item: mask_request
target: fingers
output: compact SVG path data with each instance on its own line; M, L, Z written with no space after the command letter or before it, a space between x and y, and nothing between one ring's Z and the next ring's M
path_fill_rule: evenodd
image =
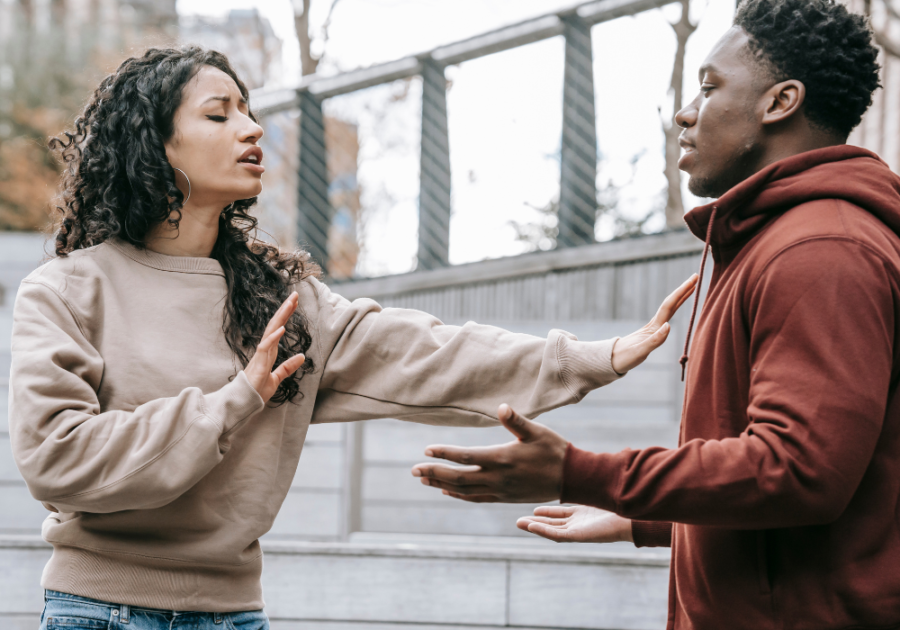
M539 516L555 518L566 518L575 513L576 509L571 506L541 506L534 509L534 515Z
M491 495L483 495L471 496L463 495L452 492L443 493L453 498L454 498L473 503L495 503L500 501L498 497Z
M503 425L520 440L525 441L535 436L534 424L516 412L507 404L501 404L498 411L498 418Z
M542 523L547 525L556 526L565 526L569 524L569 520L566 518L553 518L537 516L530 517L522 517L532 522Z
M665 322L660 328L646 339L641 345L645 346L644 353L649 354L663 344L666 340L671 329L669 322Z
M667 297L663 302L654 318L654 322L659 325L670 320L678 310L693 293L699 279L698 275L694 274Z
M257 353L262 353L268 357L268 353L274 348L276 348L280 339L284 335L285 329L283 326L278 328L266 336L264 336L257 348ZM272 357L267 369L271 369L271 367L274 362L274 357Z
M554 527L536 522L527 523L526 531L557 542L571 542L571 533L566 529Z
M273 332L279 327L284 326L288 321L299 303L299 297L297 292L295 291L285 300L270 320L264 332L263 339Z
M447 488L442 488L442 494L447 495L454 496L455 498L477 496L485 496L494 494L494 489L484 485L462 486L450 486L450 484L444 484L436 480L423 479L421 483L435 487L441 487L441 485L447 485Z
M453 467L441 464L418 464L411 469L413 476L422 478L423 484L452 490L461 486L470 485L480 485L484 482L476 476L482 469L478 466Z
M301 367L305 361L305 355L301 353L286 360L277 368L271 373L277 380L278 384L288 377Z
M481 466L492 462L495 457L491 458L492 447L475 447L469 448L441 445L434 445L426 447L425 456L443 459L468 466L472 465ZM427 466L426 463L420 466Z

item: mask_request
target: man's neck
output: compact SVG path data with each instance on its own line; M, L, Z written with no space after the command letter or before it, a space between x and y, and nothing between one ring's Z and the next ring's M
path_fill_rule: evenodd
M784 133L770 139L761 155L755 173L778 161L803 153L832 146L845 144L845 140L834 134L809 128L803 133Z

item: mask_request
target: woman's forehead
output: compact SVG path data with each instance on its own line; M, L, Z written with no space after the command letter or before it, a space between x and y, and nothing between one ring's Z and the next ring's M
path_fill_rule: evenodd
M190 102L195 105L201 105L210 100L233 100L237 102L244 100L236 83L231 77L220 69L209 66L203 66L189 83L185 86L184 101Z

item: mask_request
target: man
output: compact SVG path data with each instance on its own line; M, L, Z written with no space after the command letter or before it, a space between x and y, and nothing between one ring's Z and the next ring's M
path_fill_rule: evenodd
M485 448L429 447L427 454L468 465L461 469L438 464L418 464L412 472L425 483L463 500L518 502L557 500L581 506L540 508L519 527L555 540L609 541L632 540L639 546L672 546L669 629L765 628L798 629L900 628L900 216L900 179L873 153L843 144L870 104L878 82L876 56L867 22L833 0L748 0L739 6L733 26L716 45L701 69L701 93L676 116L685 152L679 166L689 174L692 192L719 200L685 215L690 229L710 245L716 266L690 354L680 446L595 454L581 451L551 431L501 406L499 418L519 439L507 445Z

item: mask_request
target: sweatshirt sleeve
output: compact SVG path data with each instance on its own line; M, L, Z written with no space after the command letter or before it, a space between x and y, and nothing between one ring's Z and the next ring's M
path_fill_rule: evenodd
M672 532L673 524L670 522L660 522L632 520L632 536L634 544L637 548L646 547L671 547Z
M498 406L505 402L524 415L533 417L554 408L580 401L590 391L620 378L612 368L611 357L615 339L582 343L569 333L553 329L547 338L512 333L502 329L470 322L461 327L446 325L431 315L415 310L381 307L369 298L351 302L331 292L326 286L312 279L309 286L318 294L319 312L317 329L322 348L324 367L312 421L317 423L386 418L395 418L429 424L480 426L495 425Z
M105 513L125 510L155 508L171 502L193 486L221 461L229 445L228 435L265 405L243 373L219 390L205 395L197 388L186 388L175 397L152 400L130 411L102 410L97 394L103 380L104 360L90 343L62 295L40 282L25 281L19 290L14 310L9 426L14 459L32 495L52 511Z
M563 501L595 506L634 519L726 527L732 529L767 529L832 523L844 512L869 466L882 429L891 381L896 324L893 293L895 284L884 262L868 249L848 240L817 240L795 246L773 259L752 289L748 301L750 385L747 410L748 428L737 437L715 440L694 439L675 449L653 448L601 455L570 448L564 467Z

